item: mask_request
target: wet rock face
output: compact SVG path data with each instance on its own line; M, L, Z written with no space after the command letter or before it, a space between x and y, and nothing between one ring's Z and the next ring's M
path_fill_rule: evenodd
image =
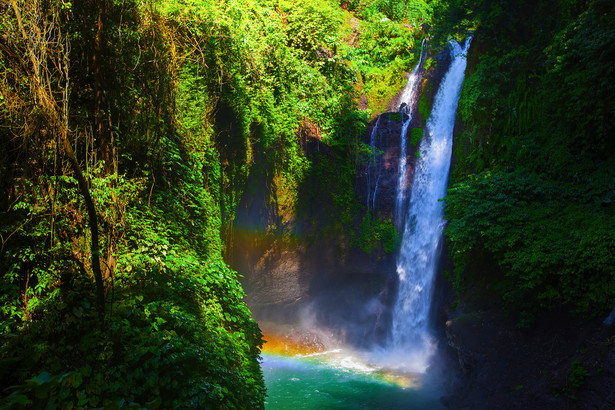
M299 326L303 325L313 329L329 329L339 340L363 347L383 343L391 318L390 306L394 303L395 291L393 258L376 260L358 251L352 251L343 259L336 250L336 244L331 241L321 241L314 243L296 240L290 242L279 239L266 241L267 234L236 233L235 244L236 262L230 265L242 275L241 281L246 293L246 302L258 323L269 322Z
M555 409L578 408L615 408L615 329L603 325L600 321L561 316L553 317L531 329L519 329L512 320L497 309L453 312L445 327L448 343L456 354L459 363L460 375L457 386L449 391L443 402L452 409L489 409L498 407Z
M371 256L350 247L348 237L324 237L317 231L331 220L326 207L310 201L298 212L285 210L280 185L276 185L276 176L265 168L254 165L236 214L226 261L242 276L241 281L246 294L245 299L257 322L296 325L303 323L314 328L332 329L338 339L360 345L373 345L384 340L390 321L390 307L394 301L394 261L391 255ZM301 146L314 165L321 161L330 161L333 156L330 148L308 132L300 135ZM304 181L303 191L323 190L322 181L315 177Z
M451 61L449 50L443 50L435 56L435 65L424 73L420 85L420 96L409 106L404 103L400 104L403 90L397 95L392 98L388 108L389 112L382 114L368 125L363 141L366 146L371 147L373 142L374 147L372 156L365 155L358 171L356 187L357 193L366 208L366 212L370 212L384 220L390 219L394 221L396 199L400 177L400 161L405 155L406 161L406 183L401 192L403 199L398 215L406 215L419 145L412 147L411 138L412 129L419 127L423 129L426 136L425 127L427 120L419 111L418 107L420 98L425 100L427 106L431 106L437 91L437 86L441 81ZM403 124L408 118L408 113L411 118L406 137L406 151L402 154L401 149L402 142L401 137ZM397 229L404 229L399 225Z
M393 219L397 193L401 155L401 137L403 122L408 118L407 114L390 112L382 114L379 119L373 121L369 125L363 141L367 146L371 146L373 134L374 150L372 156L365 156L362 165L359 170L357 180L357 193L368 210L382 219ZM404 189L408 198L416 159L416 149L407 144L405 155L407 159L407 176L406 181L410 181Z

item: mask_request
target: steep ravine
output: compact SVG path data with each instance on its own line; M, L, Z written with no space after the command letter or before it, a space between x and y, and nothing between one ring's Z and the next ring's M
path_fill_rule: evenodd
M236 214L229 254L229 264L243 276L242 283L246 293L246 301L256 319L267 334L271 324L301 327L302 323L327 329L331 336L360 347L373 346L382 342L390 326L390 316L396 293L395 253L386 253L381 247L368 254L352 244L348 233L328 230L335 221L331 221L326 204L301 196L301 192L327 190L322 181L309 175L299 189L295 206L286 206L284 198L288 196L274 172L268 167L266 158L257 158L252 170ZM399 112L381 114L378 127L379 139L377 149L382 156L376 211L376 215L383 220L392 219L398 179L400 142L403 114ZM304 153L316 169L320 162L333 158L332 148L323 143L317 134L303 127L298 133ZM435 90L448 65L449 55L445 52L436 56L434 65L425 75L421 85L425 99L430 105ZM365 178L370 164L365 162L358 170L355 186L356 201L365 204L367 194ZM414 167L416 148L409 148L407 154L407 171L410 182ZM427 119L418 111L418 103L412 108L413 126L420 126ZM369 145L372 131L377 121L375 117L365 132L364 143ZM357 229L362 215L356 215Z
M285 193L277 178L257 168L250 176L235 219L230 265L242 275L242 284L247 295L246 302L267 335L271 324L295 326L300 333L304 324L306 328L319 327L329 329L332 337L343 338L358 343L373 343L383 336L386 326L385 306L390 305L392 294L388 291L392 286L393 259L389 255L381 254L377 257L371 257L359 249L350 246L348 237L342 232L323 234L322 232L330 222L327 208L318 195L313 201L303 199L301 192L326 189L316 177L303 182L298 198L298 204L289 207L283 203ZM316 168L319 161L330 161L331 148L314 136L308 136L303 146L305 154ZM379 302L368 305L367 300Z

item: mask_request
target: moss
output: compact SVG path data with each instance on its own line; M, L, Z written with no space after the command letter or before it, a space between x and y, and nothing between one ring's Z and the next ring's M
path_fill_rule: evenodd
M395 113L390 115L390 119L393 121L400 122L402 122L402 118L401 113Z
M413 148L416 148L420 143L423 137L424 131L423 133L423 128L417 127L416 127L411 130L410 141L410 143Z
M429 71L431 69L436 67L437 65L437 60L434 58L428 58L425 62L425 63L424 67L425 71Z
M390 219L385 220L378 218L373 219L371 215L365 215L361 223L357 236L354 238L353 245L358 247L366 253L371 254L379 248L386 253L390 254L400 247L401 236L393 224Z
M430 103L428 98L429 92L428 90L423 90L425 91L421 94L421 98L419 100L418 108L421 120L421 121L423 128L426 124L427 118L429 118L431 111Z

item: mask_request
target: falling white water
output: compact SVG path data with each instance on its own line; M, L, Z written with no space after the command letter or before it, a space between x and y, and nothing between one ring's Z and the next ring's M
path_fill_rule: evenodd
M401 230L404 219L404 205L406 197L407 173L407 132L412 119L412 109L418 96L423 72L421 70L425 52L424 48L425 38L422 43L419 61L411 73L406 85L402 91L400 99L400 111L402 114L403 122L401 136L398 179L398 184L395 207L395 218L396 226ZM403 118L404 114L408 116Z
M439 200L445 196L452 149L452 137L456 110L463 81L466 64L466 54L472 39L468 39L463 50L456 41L451 41L452 62L442 81L434 101L432 112L427 124L426 135L420 145L420 158L416 166L413 182L410 202L397 268L399 279L398 297L393 312L392 332L388 351L397 352L411 363L397 363L414 371L424 371L435 345L429 331L428 320L432 296L432 286L438 262L438 247L444 225L442 204Z
M407 131L411 122L412 116L408 115L407 119L403 122L401 134L401 143L399 163L398 180L395 209L395 217L396 227L401 231L403 227L403 214L404 216L403 207L406 196L405 196L407 180L407 156L406 151Z
M422 67L426 52L424 47L426 40L426 38L422 40L421 49L419 61L413 70L401 94L399 103L400 105L405 103L406 105L411 107L413 102L415 102L415 98L417 89L419 82L420 77L419 73ZM405 113L410 114L410 112ZM408 111L410 111L409 107Z
M367 176L367 212L369 215L370 209L370 200L373 204L372 209L375 214L376 209L376 197L380 175L381 171L380 166L377 166L376 140L379 122L380 122L380 116L379 116L374 127L372 131L370 140L371 156L372 161L368 167ZM374 173L375 183L373 194L372 195L370 191L371 187L371 182L372 172Z

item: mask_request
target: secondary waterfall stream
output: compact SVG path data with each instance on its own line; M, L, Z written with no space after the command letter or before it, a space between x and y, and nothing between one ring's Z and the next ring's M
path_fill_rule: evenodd
M407 171L408 154L407 143L407 133L412 120L412 112L417 102L424 70L424 64L426 56L425 38L421 45L419 60L409 75L407 82L399 96L400 112L402 120L402 131L400 137L400 147L397 185L394 208L394 221L398 229L402 230L407 201L406 188L408 184ZM370 161L367 167L366 176L367 187L366 202L367 214L376 215L378 210L377 203L380 179L382 174L383 156L379 151L379 147L383 142L379 133L380 122L382 117L378 116L370 136Z
M405 195L408 176L407 170L408 158L408 137L408 129L412 120L412 108L416 103L419 94L421 82L423 78L423 62L425 58L425 39L422 40L419 61L410 75L399 100L403 123L400 137L399 164L399 177L397 185L397 194L395 197L395 221L398 228L402 228L404 214L406 195Z
M420 157L414 173L409 209L405 222L405 226L397 268L399 279L398 297L394 308L391 335L389 347L405 360L396 363L420 372L426 368L432 347L428 321L432 297L432 287L439 257L438 251L444 223L443 216L443 209L440 199L445 196L452 151L452 141L456 110L463 81L466 64L466 54L470 44L469 38L463 48L456 42L450 42L452 62L442 81L435 98L431 114L427 122L426 134L420 145Z
M412 108L416 103L420 88L420 82L423 74L422 65L424 58L425 50L424 48L425 38L422 43L421 52L419 61L410 76L400 98L401 111L403 120L402 130L400 138L399 174L395 208L395 221L398 228L402 228L405 206L407 178L407 135L409 127L412 121Z
M371 162L367 172L367 198L366 205L367 213L370 214L370 206L371 204L371 209L375 214L376 208L376 199L381 170L377 163L376 144L376 140L380 118L379 116L372 131L370 140L371 156ZM375 186L373 192L370 190L372 177L374 178Z

